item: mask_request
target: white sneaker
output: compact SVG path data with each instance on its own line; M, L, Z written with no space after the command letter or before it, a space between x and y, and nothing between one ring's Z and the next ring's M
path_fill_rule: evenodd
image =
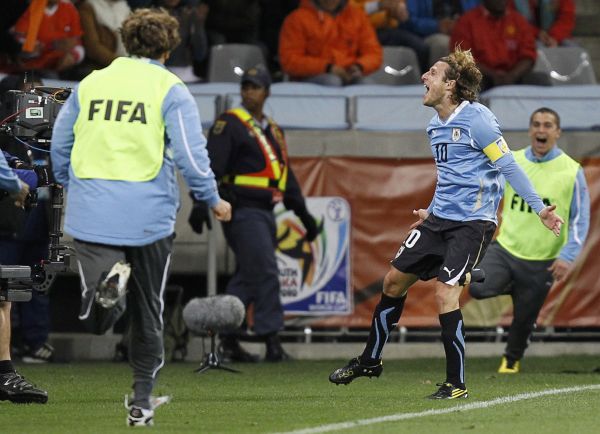
M128 426L154 426L153 416L154 418L154 411L150 409L144 409L140 407L135 406L131 406L128 416L126 421Z
M125 295L127 287L127 283L131 273L131 266L123 261L115 263L106 277L100 284L97 289L95 296L96 302L105 308L109 309L115 306L119 301Z
M129 411L127 419L127 426L153 426L154 422L153 420L154 414L154 410L160 406L168 403L172 400L171 396L151 396L150 401L151 409L144 409L140 407L129 404L129 396L125 395L124 405Z
M35 351L30 350L27 346L25 349L25 353L21 357L22 362L30 364L42 364L47 363L53 361L54 349L50 344L45 343Z

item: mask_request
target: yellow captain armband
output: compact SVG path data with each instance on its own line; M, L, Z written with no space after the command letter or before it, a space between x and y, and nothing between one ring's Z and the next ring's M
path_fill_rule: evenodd
M496 161L504 155L510 153L510 150L504 138L501 136L496 140L485 147L483 151L486 155L492 162Z

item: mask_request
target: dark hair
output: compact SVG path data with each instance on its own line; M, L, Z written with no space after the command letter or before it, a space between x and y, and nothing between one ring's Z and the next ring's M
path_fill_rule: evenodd
M439 60L446 63L450 66L446 71L446 80L456 80L455 92L452 97L454 103L459 103L465 100L472 102L477 100L480 89L480 84L482 80L482 74L478 67L470 50L463 51L460 47L456 47L454 52Z
M548 113L554 116L556 125L559 130L560 128L560 117L556 111L547 107L541 107L536 110L531 114L530 119L529 125L531 125L533 121L533 117L538 113L545 114L543 113Z
M127 17L123 23L120 30L122 39L125 47L130 55L135 55L152 59L157 59L164 54L171 51L180 43L179 26L177 19L171 16L165 9L161 8L148 9L147 8L138 9Z

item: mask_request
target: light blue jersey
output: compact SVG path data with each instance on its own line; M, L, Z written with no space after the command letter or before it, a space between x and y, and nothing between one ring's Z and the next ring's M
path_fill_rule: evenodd
M437 182L434 198L428 210L438 217L455 221L485 220L497 223L497 211L503 193L505 177L537 214L543 209L544 205L524 173L516 163L502 135L497 119L488 108L479 103L464 101L455 110L446 121L442 121L436 113L426 129L431 142L432 151L437 167Z

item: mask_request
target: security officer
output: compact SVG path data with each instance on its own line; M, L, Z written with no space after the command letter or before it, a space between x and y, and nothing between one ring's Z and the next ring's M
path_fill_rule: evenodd
M129 353L134 379L132 400L126 404L129 410L127 423L132 426L152 425L155 407L169 400L165 397L150 399L157 373L164 364L163 325L161 316L164 306L163 294L168 275L179 195L174 168L178 167L196 199L206 201L218 220L230 220L231 205L220 198L206 150L197 108L190 92L177 77L164 67L165 60L180 41L177 20L161 9L138 9L122 23L121 36L130 57L118 57L106 68L95 71L82 80L60 111L53 131L51 156L56 179L68 190L64 230L74 237L82 289L81 319L94 333L102 333L112 326L124 310L127 302L131 331Z
M289 163L285 139L282 131L274 121L263 113L263 107L269 95L271 80L268 72L261 65L246 71L242 77L241 86L242 106L225 112L215 122L210 132L207 146L213 171L220 183L220 193L231 201L234 210L231 222L223 224L225 237L236 258L236 270L225 291L240 298L246 306L254 302L254 332L266 342L266 360L273 362L284 360L287 356L281 346L278 333L283 327L283 309L280 298L280 288L276 258L276 226L273 208L281 200L286 208L294 211L306 229L305 239L310 242L316 238L318 231L315 220L308 212L303 195ZM249 354L241 347L238 335L221 335L221 346L224 359L243 362L257 362L257 357ZM202 204L196 204L190 216L190 223L196 232L201 232L207 213Z

